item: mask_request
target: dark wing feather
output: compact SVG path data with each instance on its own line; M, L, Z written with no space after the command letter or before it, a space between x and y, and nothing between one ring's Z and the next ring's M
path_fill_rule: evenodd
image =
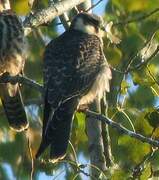
M90 87L93 83L96 76L101 69L101 67L104 62L104 57L101 58L101 53L100 49L101 43L100 39L97 36L85 34L78 31L66 32L61 36L52 42L47 46L44 59L44 86L46 92L45 97L48 101L54 108L58 107L59 103L60 103L74 96L80 96L84 94Z

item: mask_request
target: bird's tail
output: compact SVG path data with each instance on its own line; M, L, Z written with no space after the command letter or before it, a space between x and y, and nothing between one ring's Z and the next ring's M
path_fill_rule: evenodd
M68 145L70 134L72 123L73 116L74 112L69 112L69 108L68 110L66 106L66 109L64 109L60 108L59 110L55 112L54 119L55 117L54 121L57 125L55 126L54 133L54 140L51 144L50 151L50 161L54 163L61 159L63 159L66 155L66 153Z
M27 120L27 119L23 103L20 91L19 86L18 84L14 85L12 85L9 83L5 84L1 84L0 87L0 95L3 107L11 129L16 130L14 131L19 131L19 132L24 130L28 128L29 124Z
M60 105L60 106L54 113L52 119L46 128L46 134L44 138L43 137L42 142L36 156L37 159L46 148L47 146L51 144L50 151L50 161L54 163L61 159L62 159L65 157L69 140L72 122L73 116L75 111L77 107L78 102L77 99L71 99L64 103Z

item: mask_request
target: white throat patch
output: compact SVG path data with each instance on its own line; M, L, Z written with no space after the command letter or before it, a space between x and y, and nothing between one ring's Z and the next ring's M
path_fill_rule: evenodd
M82 18L78 18L75 24L74 29L81 31L85 33L87 33L91 35L96 35L97 34L94 26L92 25L88 25L90 24L86 25L83 23L83 19Z
M103 38L105 34L106 33L99 28L98 33L96 30L94 26L90 24L85 25L83 22L83 19L82 18L78 18L75 24L74 28L75 30L79 30L80 31L91 35L95 35L99 37L101 40L102 36Z

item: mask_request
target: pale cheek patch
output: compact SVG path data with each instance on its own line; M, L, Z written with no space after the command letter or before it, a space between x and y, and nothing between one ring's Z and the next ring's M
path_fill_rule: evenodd
M84 27L84 31L89 34L92 35L96 34L96 31L94 27L90 25L85 25Z
M95 29L94 26L90 25L86 25L84 24L82 19L80 18L79 18L76 23L74 29L81 31L85 33L87 33L91 35L93 35L97 34Z

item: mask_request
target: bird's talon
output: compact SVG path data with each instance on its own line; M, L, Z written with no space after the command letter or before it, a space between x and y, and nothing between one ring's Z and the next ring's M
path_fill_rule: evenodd
M88 105L80 105L78 109L77 108L77 112L85 112L89 109Z

